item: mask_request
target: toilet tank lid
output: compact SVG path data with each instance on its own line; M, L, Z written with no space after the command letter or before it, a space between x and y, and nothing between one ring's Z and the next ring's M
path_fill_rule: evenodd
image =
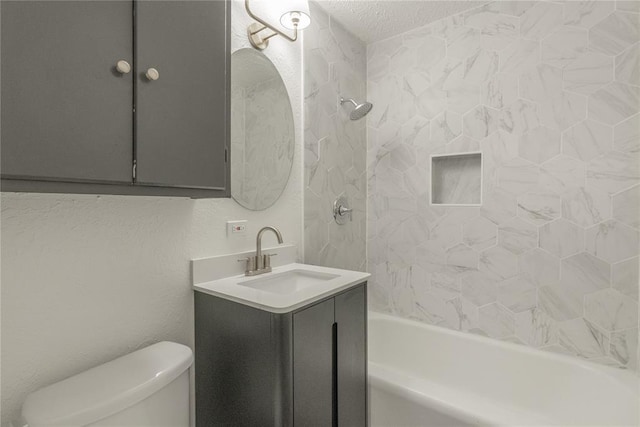
M121 411L143 400L170 383L190 367L193 359L192 351L189 347L171 342L160 342L152 345L93 368L41 389L27 396L22 407L22 417L30 427L63 425L68 426L89 424Z

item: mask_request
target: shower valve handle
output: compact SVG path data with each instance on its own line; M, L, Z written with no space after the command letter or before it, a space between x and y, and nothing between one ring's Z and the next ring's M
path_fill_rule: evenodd
M343 225L352 220L352 215L353 209L349 207L349 203L346 197L342 196L334 201L333 208L333 213L334 219L338 225Z
M345 208L344 206L340 205L337 210L337 214L341 216L343 216L352 212L354 210L350 208Z

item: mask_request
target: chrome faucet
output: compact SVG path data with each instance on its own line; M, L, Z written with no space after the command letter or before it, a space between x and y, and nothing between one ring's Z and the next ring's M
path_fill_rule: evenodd
M283 239L281 233L277 228L270 226L263 227L258 233L256 240L256 256L245 258L238 261L246 261L245 276L252 276L270 272L272 271L270 260L271 256L275 256L277 254L267 254L263 255L262 252L261 242L262 236L265 231L273 231L277 238L279 244L283 244Z

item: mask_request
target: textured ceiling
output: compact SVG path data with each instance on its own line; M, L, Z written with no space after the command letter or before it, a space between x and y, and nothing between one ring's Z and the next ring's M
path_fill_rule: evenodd
M317 2L337 20L363 41L369 43L387 38L424 25L443 18L487 3L489 1L473 1L389 0L384 1L372 0L321 0Z

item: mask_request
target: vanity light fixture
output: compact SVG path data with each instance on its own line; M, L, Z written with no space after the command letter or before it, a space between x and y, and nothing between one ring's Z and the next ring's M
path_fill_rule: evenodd
M270 23L265 19L259 17L250 9L250 0L245 0L245 8L249 16L258 22L250 25L247 30L248 37L251 45L257 49L262 50L268 47L269 39L277 35L279 35L292 42L296 41L298 37L298 31L307 27L311 23L308 0L261 0L260 3L267 4L272 14L279 18L281 26L287 29L293 30L293 35L291 36L282 31ZM273 33L263 35L265 30L271 30Z

